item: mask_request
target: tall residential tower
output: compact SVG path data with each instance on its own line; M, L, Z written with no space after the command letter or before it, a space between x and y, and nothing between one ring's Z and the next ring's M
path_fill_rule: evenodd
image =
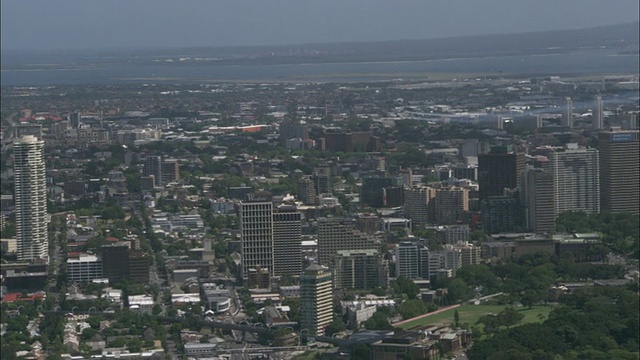
M47 224L48 220L47 207L47 196L44 151L44 141L38 139L34 136L29 135L14 139L14 146L15 198L16 220L17 257L18 261L30 261L46 257L48 253L48 233Z

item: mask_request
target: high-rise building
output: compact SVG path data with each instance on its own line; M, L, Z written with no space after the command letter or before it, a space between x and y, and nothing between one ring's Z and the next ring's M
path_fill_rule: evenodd
M367 250L346 250L338 251L333 260L334 286L337 289L371 289L379 287L386 287L388 279L388 268L386 262L377 249L369 249Z
M460 243L467 243L470 239L470 229L468 225L449 225L447 226L442 226L428 227L427 230L435 231L435 237L439 244L450 244L454 245Z
M435 206L436 189L431 187L423 186L404 188L404 208L407 215L412 221L414 225L419 227L428 224L433 219Z
M298 198L305 204L317 204L317 198L314 183L309 177L305 176L298 180L297 184L298 188Z
M592 116L592 128L595 130L601 130L603 127L603 108L602 97L600 96L596 96L595 99L594 108Z
M462 265L479 265L482 261L482 254L481 247L470 244L465 244L463 245L459 245L455 247L461 251L461 261Z
M285 275L298 276L302 273L302 252L301 245L302 241L301 222L301 214L293 207L276 209L273 214L273 276L277 277Z
M525 207L525 216L530 230L536 233L547 233L555 231L556 211L554 193L553 176L548 165L541 168L530 167L522 174L521 189L520 194L522 203Z
M503 196L494 196L482 201L481 205L482 227L483 231L490 234L505 232L515 232L524 231L526 227L526 223L519 199L510 194Z
M80 253L76 255L68 257L67 262L67 278L70 283L76 282L78 283L85 282L89 282L95 279L103 278L102 263L102 259L96 255L82 254Z
M435 200L436 222L439 224L455 224L464 220L467 212L468 212L469 192L467 189L453 186L439 189L437 189Z
M451 245L445 245L443 252L443 257L444 263L441 263L443 269L450 270L454 278L458 269L463 266L462 249L458 248Z
M555 211L557 215L567 211L580 211L588 213L598 213L600 209L599 155L598 150L589 148L578 148L577 144L567 144L567 148L562 151L554 151L549 154L549 160L550 170L553 176L553 183L555 207Z
M639 185L640 179L640 155L639 132L635 130L623 131L616 128L610 131L600 132L598 138L598 146L600 153L600 194L601 198L600 205L602 210L613 212L625 212L640 213L640 189Z
M248 201L240 202L239 206L241 238L242 266L243 280L248 278L249 269L265 269L269 271L273 271L273 247L274 243L273 214L273 202L266 198L256 198L252 201Z
M367 177L363 178L360 198L363 205L378 208L387 206L388 202L387 193L387 189L396 188L401 185L402 179L398 177L384 176L380 177L377 176L373 177Z
M405 241L398 244L396 244L395 250L396 272L396 277L403 276L412 279L419 279L417 278L429 279L430 275L429 258L430 253L427 247L414 242Z
M372 237L354 229L354 220L349 219L324 218L318 220L318 259L320 264L330 265L339 250L353 250L376 249L379 248Z
M109 279L110 284L116 283L127 277L129 262L128 246L124 244L116 244L112 245L106 245L101 247L102 253L103 276Z
M149 176L153 175L155 180L154 186L162 186L162 156L147 156L144 163L143 172L143 176Z
M566 97L565 100L565 107L563 111L562 118L562 126L568 127L571 128L573 127L573 107L572 100L570 97Z
M48 223L46 178L44 152L44 141L38 139L34 136L29 135L15 139L13 144L14 154L15 206L17 251L17 260L22 261L30 261L48 256L48 236L47 221Z
M509 146L494 146L489 153L482 154L478 156L479 198L481 202L491 196L503 196L505 189L511 189L516 188L519 184L519 180L520 174L525 170L525 158L524 153Z
M300 325L301 331L307 329L309 334L315 336L322 336L325 332L325 328L333 321L333 303L332 280L332 275L328 268L315 264L313 264L306 268L300 279Z
M161 184L163 185L180 180L179 166L179 162L174 159L161 162L161 177L162 175Z
M151 260L147 253L140 250L130 251L129 252L127 272L127 276L130 281L144 284L149 283L149 279Z

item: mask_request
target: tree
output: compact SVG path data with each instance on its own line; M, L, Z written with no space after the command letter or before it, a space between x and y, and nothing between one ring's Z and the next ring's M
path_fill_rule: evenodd
M392 284L393 291L397 294L405 294L407 297L407 299L415 299L419 293L421 288L410 279L404 276L399 276Z
M119 336L111 342L109 344L110 347L123 347L126 345L126 341L123 336Z
M473 290L461 279L456 278L451 281L447 287L448 291L447 298L450 304L456 303L460 301L465 301L471 299L473 296Z
M393 328L390 324L388 315L385 313L380 311L376 311L373 316L364 322L364 327L368 330L387 330Z
M458 309L455 309L454 314L454 325L457 329L459 325L460 318L459 314Z
M338 333L345 330L347 328L346 327L342 320L338 317L334 315L333 321L331 323L326 329L325 331L327 335L327 336L331 336L336 333Z
M427 305L422 300L418 299L411 299L409 300L403 301L398 310L404 319L412 318L423 314L427 312Z

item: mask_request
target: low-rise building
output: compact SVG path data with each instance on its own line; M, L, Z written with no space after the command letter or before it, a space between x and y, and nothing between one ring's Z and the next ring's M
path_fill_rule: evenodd
M135 312L146 313L151 313L154 303L153 297L149 295L129 295L129 309Z

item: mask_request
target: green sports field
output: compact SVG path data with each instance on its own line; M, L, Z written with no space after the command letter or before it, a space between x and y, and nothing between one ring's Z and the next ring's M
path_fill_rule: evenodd
M492 313L496 314L503 310L506 306L500 305L463 305L457 308L461 324L467 323L473 325L483 316ZM427 325L447 325L453 323L454 319L454 313L456 309L451 309L440 313L429 316L410 322L398 326L403 329L410 329L418 326ZM525 316L520 324L535 322L540 322L547 318L549 313L553 308L549 306L535 306L531 309L525 308L515 308ZM544 318L540 319L539 314L543 314Z

